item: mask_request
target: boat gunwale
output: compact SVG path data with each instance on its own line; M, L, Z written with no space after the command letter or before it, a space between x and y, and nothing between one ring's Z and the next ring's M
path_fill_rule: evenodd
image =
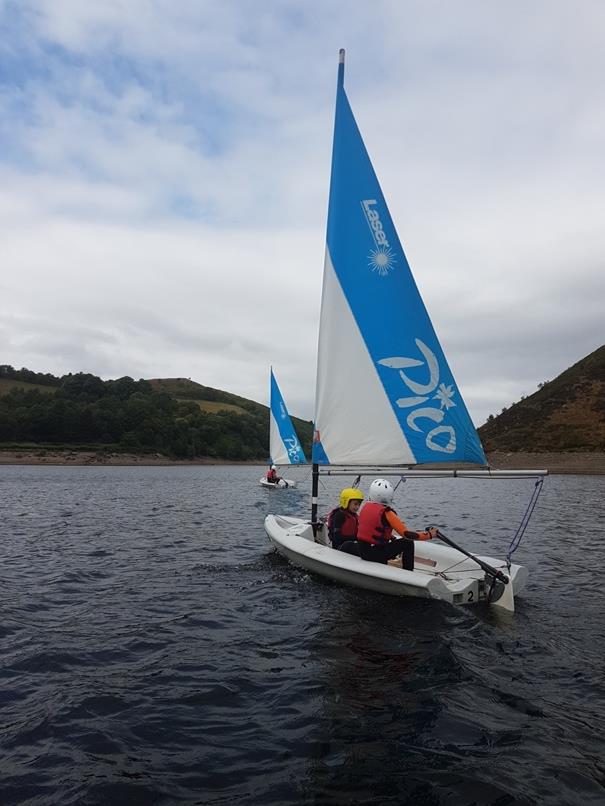
M426 591L430 597L453 602L456 595L463 594L478 585L485 578L481 568L465 568L458 571L465 575L447 579L442 572L421 568L411 571L387 564L365 562L356 556L337 551L330 546L296 533L297 529L308 532L312 527L311 522L303 518L270 514L265 517L265 530L272 544L295 565L306 567L310 564L317 566L311 570L325 577L335 579L333 574L325 573L328 569L334 569L334 574L352 575L360 579L372 579L381 581L388 585L401 586L401 592L412 589ZM519 576L520 589L525 585L527 570L522 566L512 565L510 571L514 583ZM437 545L431 547L463 557L463 562L473 562L455 550L445 546ZM500 563L497 559L490 557L483 558L478 555L479 559ZM298 564L294 558L301 560Z

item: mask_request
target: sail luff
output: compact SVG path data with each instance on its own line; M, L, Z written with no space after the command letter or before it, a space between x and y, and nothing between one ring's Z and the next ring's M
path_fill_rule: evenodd
M344 90L344 51L340 51L327 230L327 240L319 334L315 424L314 461L323 464L417 464L427 462L469 461L485 465L486 457L417 288Z

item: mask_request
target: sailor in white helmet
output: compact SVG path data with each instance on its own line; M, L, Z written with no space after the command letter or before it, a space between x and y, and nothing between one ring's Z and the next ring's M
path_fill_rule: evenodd
M362 559L386 564L389 560L402 555L402 567L408 570L414 570L414 540L428 540L437 536L437 530L433 528L418 532L410 530L391 507L394 491L390 481L383 479L376 479L370 486L367 501L360 511L357 538Z
M266 478L268 482L275 484L279 484L280 478L276 472L276 468L275 464L271 464L269 469L266 474Z

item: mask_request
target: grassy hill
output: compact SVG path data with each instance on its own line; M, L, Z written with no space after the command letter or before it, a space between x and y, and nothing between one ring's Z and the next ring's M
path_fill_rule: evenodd
M203 385L185 378L167 378L165 379L151 379L147 380L155 391L163 392L178 400L192 400L199 404L200 410L213 412L222 411L232 411L242 414L246 412L256 414L268 412L267 407L248 399L210 387Z
M246 413L267 418L268 425L269 407L246 398L203 385L185 378L175 378L173 379L152 379L148 380L154 390L164 392L179 401L194 401L202 411L213 413L221 411L229 411L241 414ZM312 437L312 423L290 415L306 455L310 456Z
M605 451L605 344L552 380L541 384L538 391L516 403L496 417L492 417L478 430L486 451L525 451L532 452L555 451Z
M0 364L0 449L37 445L58 448L79 448L135 452L156 452L169 457L267 461L269 452L269 408L254 401L182 378L135 381L128 377L106 381L85 372L59 377ZM312 423L292 417L305 452L309 455L312 437Z
M129 451L153 452L184 458L206 457L220 459L265 461L268 457L269 409L263 404L183 378L169 378L134 381L130 377L105 382L93 375L78 373L58 377L0 364L0 448L37 445L94 448ZM486 452L605 452L605 344L554 379L541 384L538 391L488 420L479 430ZM292 417L306 456L310 456L313 423Z
M230 402L229 397L235 400L236 396L202 385L187 379L176 378L174 379L148 379L154 391L165 392L178 401L185 401L190 400L196 403L201 411L213 413L220 411L230 411L240 414L245 414L247 409L240 403L254 403L240 398L238 403Z

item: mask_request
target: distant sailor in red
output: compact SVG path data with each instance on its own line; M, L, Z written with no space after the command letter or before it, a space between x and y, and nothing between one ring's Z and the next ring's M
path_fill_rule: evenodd
M356 540L358 524L358 511L364 498L363 492L355 488L345 488L340 492L339 506L331 511L327 518L328 534L333 548L343 550L351 554L352 542Z
M273 484L278 484L281 479L276 472L276 465L272 464L266 474L267 481Z
M401 555L403 569L414 570L414 540L428 540L437 536L437 530L433 528L419 532L411 531L390 506L395 491L389 481L377 478L370 486L368 500L360 511L357 535L360 556L364 560L386 564L389 560ZM395 538L394 532L400 536Z

